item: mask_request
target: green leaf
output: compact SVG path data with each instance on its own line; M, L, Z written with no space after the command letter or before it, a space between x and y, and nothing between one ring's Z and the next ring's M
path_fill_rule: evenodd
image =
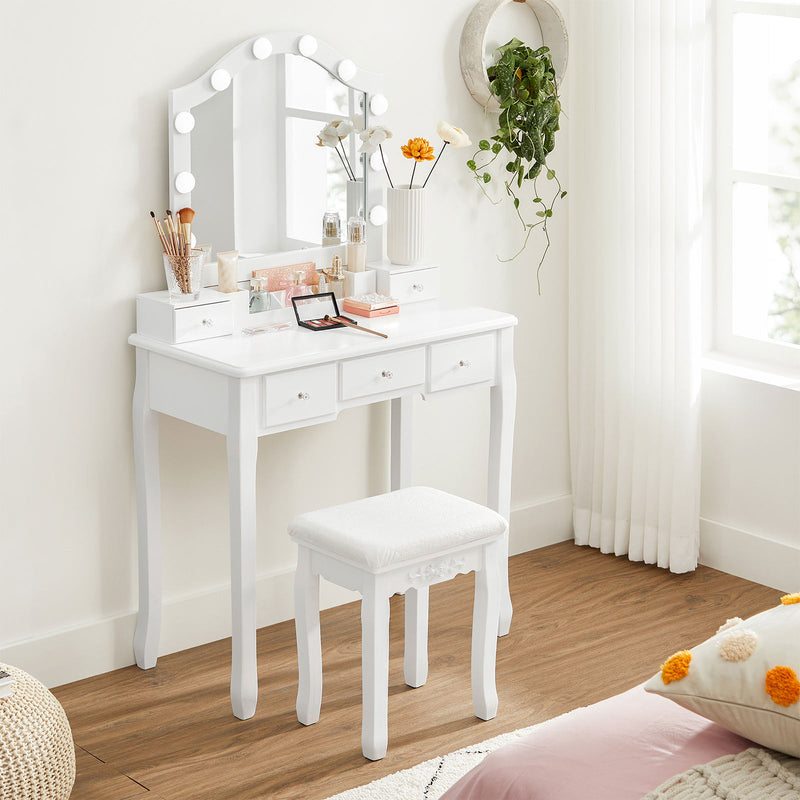
M545 212L545 216L548 218L553 216L553 212L551 209L547 209Z
M485 139L479 141L479 149L485 151L490 149L490 143L486 140Z
M543 211L539 211L535 213L537 217L545 217L545 212Z
M546 176L548 180L551 180L555 178L555 171L551 169L547 169L547 174Z
M507 163L505 168L508 172L513 173L517 171L516 163L512 161L511 161Z
M483 175L483 179L484 183L487 183L491 181L491 177L490 173L484 171Z
M543 200L539 197L535 197L533 200L534 203L543 204Z
M560 198L562 199L567 196L567 191L565 190L560 193Z
M472 160L467 161L466 163L467 165L470 170L475 171L476 169L476 161L471 159Z
M514 204L515 208L519 209L520 202L519 198L514 198Z
M501 150L502 149L502 145L500 142L496 142L492 145L491 149L494 154L498 154Z

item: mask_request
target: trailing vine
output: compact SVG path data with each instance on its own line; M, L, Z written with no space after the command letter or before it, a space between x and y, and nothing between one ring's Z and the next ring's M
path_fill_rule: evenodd
M483 192L494 203L484 186L493 180L489 168L505 150L511 158L506 162L504 184L507 197L512 200L515 211L524 231L524 239L518 251L509 258L497 258L503 262L512 261L524 251L534 229L541 226L546 242L537 269L537 284L541 295L540 272L551 243L548 228L556 202L567 195L553 169L547 166L546 159L555 147L555 135L559 128L561 109L555 72L547 46L533 50L515 38L497 49L497 62L486 69L490 86L500 105L497 130L490 140L481 140L477 151L467 165ZM523 186L527 181L532 188L532 202L538 222L528 222L522 209ZM555 182L556 187L549 201L542 198L536 183L543 170L547 179Z

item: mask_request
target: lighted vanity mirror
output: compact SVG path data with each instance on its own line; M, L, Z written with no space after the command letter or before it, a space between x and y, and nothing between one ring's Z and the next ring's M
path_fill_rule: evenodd
M250 268L276 263L272 255L321 246L323 213L337 211L344 231L348 217L357 214L368 217L371 209L381 204L380 181L369 181L367 159L357 152L361 143L357 131L377 123L374 99L379 98L379 76L366 72L326 44L307 35L285 32L255 37L235 47L195 81L170 92L170 202L173 209L189 206L196 212L192 230L199 244L211 243L213 262L216 252L238 249L240 256L240 280L248 279ZM342 118L353 120L358 130L344 141L346 156L357 180L351 180L335 149L317 146L317 134L327 122Z

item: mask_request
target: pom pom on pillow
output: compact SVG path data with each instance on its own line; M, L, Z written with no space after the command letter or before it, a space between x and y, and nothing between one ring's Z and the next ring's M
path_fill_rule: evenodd
M644 685L646 690L663 696L759 744L800 758L800 610L800 593L783 596L780 605L745 620L736 617L721 625L717 633L690 651L682 651L670 657L659 672Z

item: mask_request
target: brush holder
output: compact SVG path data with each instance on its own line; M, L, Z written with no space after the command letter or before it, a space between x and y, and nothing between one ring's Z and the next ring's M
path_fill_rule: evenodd
M179 302L197 299L202 288L203 266L206 257L203 251L193 250L190 256L163 253L163 260L170 300L174 302Z

